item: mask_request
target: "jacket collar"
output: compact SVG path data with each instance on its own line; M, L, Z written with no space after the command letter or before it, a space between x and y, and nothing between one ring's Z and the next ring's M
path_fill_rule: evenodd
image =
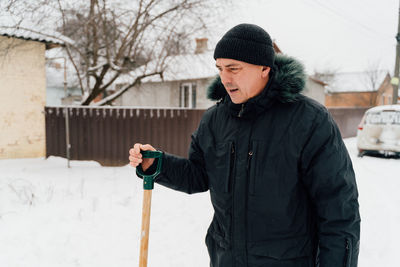
M258 95L250 99L245 104L234 104L227 93L219 77L218 77L209 85L207 94L208 98L215 101L220 101L228 110L234 116L245 118L253 118L267 109L276 101L283 103L295 102L298 98L305 86L306 76L303 65L295 59L281 54L277 54L275 60L275 61L270 73L270 78L264 90Z

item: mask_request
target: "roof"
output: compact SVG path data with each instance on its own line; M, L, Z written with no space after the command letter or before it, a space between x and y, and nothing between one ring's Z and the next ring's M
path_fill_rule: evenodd
M0 26L0 36L4 36L17 38L21 39L41 42L46 44L46 48L49 49L54 47L63 46L67 43L73 43L73 41L67 37L57 32L48 33L48 32L44 33L33 30L26 28L4 26Z
M327 88L330 93L343 92L368 92L377 91L379 87L382 83L389 71L383 70L378 70L371 72L360 72L338 73L335 74L333 80L329 81ZM372 87L371 77L374 77L375 83L375 88Z
M166 63L167 67L163 73L163 77L164 81L175 81L186 80L199 79L210 78L215 76L219 73L215 67L215 61L211 52L205 52L207 53L195 54L190 54L182 55L170 56L166 59ZM143 82L158 82L162 79L158 76L153 76L143 80Z
M216 76L218 72L215 66L215 61L211 52L206 52L204 53L170 56L166 58L165 65L166 67L163 72L163 81L174 81L191 80L212 78ZM115 81L115 84L132 82L132 77L136 77L142 74L144 69L139 68L130 74L122 75ZM154 75L142 79L141 83L154 82L162 82L160 75ZM157 65L157 61L155 60L148 63L145 72L149 73L153 72Z

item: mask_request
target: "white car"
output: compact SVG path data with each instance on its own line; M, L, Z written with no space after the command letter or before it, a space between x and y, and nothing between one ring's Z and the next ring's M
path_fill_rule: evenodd
M400 156L400 105L384 105L382 106L378 106L367 110L364 115L358 128L357 135L357 146L359 153L358 155L361 157L366 154L379 154L387 156Z

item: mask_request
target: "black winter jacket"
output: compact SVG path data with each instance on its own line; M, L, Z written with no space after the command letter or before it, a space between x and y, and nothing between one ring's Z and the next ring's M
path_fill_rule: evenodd
M278 54L268 84L262 93L243 104L232 104L219 78L209 87L209 97L221 100L205 113L196 132L192 136L188 160L164 153L162 173L156 178L156 182L176 190L191 193L210 191L212 203L215 213L206 237L212 267L309 267L313 266L330 267L356 267L358 258L360 222L357 187L351 161L336 125L328 111L320 104L300 94L305 84L305 76L302 65L293 59Z

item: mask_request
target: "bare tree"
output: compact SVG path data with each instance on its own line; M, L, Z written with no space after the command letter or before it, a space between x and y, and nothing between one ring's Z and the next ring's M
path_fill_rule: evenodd
M31 14L30 19L42 24L46 14L51 14L47 21L54 21L55 29L59 32L73 40L73 42L66 42L65 50L75 70L83 96L82 105L89 105L99 95L105 92L112 84L123 76L130 81L112 95L103 100L99 104L109 104L129 89L140 83L143 78L154 75L161 76L166 66L167 56L188 52L189 40L193 40L195 35L205 32L212 16L217 12L222 4L222 1L198 0L97 0L73 1L59 0L55 1L41 0L34 1L18 0L9 0L6 10L9 14L21 19L16 21L16 26L21 28L22 15ZM43 16L38 16L37 12L42 12Z
M377 91L380 85L381 81L378 79L382 76L380 75L382 71L382 70L379 69L380 64L378 60L377 62L371 63L370 62L364 72L365 74L364 83L367 89L373 91Z
M378 91L381 84L382 83L385 76L388 72L389 71L380 69L380 64L379 60L374 62L370 62L364 72L364 84L368 90L373 91L373 92ZM370 105L372 106L376 105L377 100L376 95L374 98L371 93Z

